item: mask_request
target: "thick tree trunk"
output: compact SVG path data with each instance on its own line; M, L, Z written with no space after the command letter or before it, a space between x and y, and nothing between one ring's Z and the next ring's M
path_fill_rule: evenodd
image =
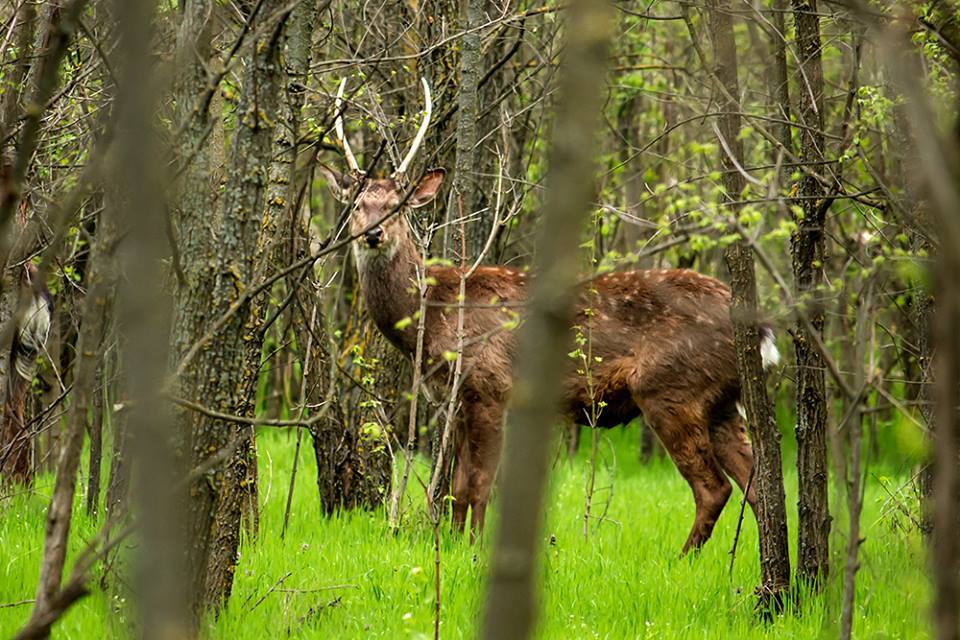
M323 512L329 515L341 509L375 508L382 504L389 492L391 484L391 457L386 444L388 425L381 422L382 411L368 395L358 396L353 389L350 394L328 392L329 380L321 377L331 375L327 368L313 366L314 380L308 384L312 390L308 401L312 404L325 400L334 403L326 417L311 429L317 470L317 485ZM366 361L378 361L376 381L367 392L388 401L403 402L397 390L405 388L405 357L384 339L370 322L363 325L355 343L367 345L358 355ZM331 362L335 355L320 352L314 338L314 363ZM326 328L318 326L314 324L314 336L326 336ZM366 374L362 371L345 374L360 378Z
M255 284L256 253L262 228L271 151L271 138L277 113L277 102L280 86L278 47L281 24L267 24L262 20L257 24L261 37L251 44L252 53L247 61L237 114L237 127L229 158L222 216L204 262L214 266L189 285L202 287L210 293L209 307L184 309L200 331L190 337L197 340L229 313L244 291ZM239 439L240 444L226 465L218 466L191 485L189 524L189 568L192 573L192 600L197 612L220 607L230 595L240 538L240 524L247 493L250 465L255 464L252 427L240 426L195 413L186 416L190 426L189 450L195 467ZM251 361L251 352L259 354L262 338L263 310L247 301L220 326L187 367L192 385L180 387L186 398L222 413L252 417L258 368Z
M824 365L821 354L815 347L804 322L798 320L794 332L797 366L797 421L796 432L798 448L798 578L818 586L828 574L830 519L827 492L827 414ZM799 104L797 115L802 126L800 157L812 172L820 170L824 152L823 119L823 77L819 23L816 0L793 0L793 5L799 62L797 77ZM803 216L796 219L797 229L792 239L793 266L798 298L805 307L797 312L807 314L819 337L823 337L824 311L819 299L825 260L824 228L826 209L822 202L823 188L818 179L808 174L801 178L798 190Z
M608 47L612 22L607 3L601 0L573 0L569 6L566 55L550 165L551 175L537 247L536 272L527 319L520 330L518 372L514 389L514 407L507 432L499 525L490 571L488 599L483 626L483 638L502 640L531 636L536 612L536 589L542 506L548 459L549 429L558 410L561 377L567 357L563 346L569 338L575 281L578 268L577 249L593 195L593 134L601 108Z
M754 484L756 488L761 571L760 603L765 612L781 610L790 582L789 549L780 447L780 433L773 416L773 408L767 394L759 347L757 289L752 249L745 240L740 240L726 249L724 256L731 275L731 318L733 325L739 375L741 383L741 401L745 409L754 452ZM709 6L711 28L715 52L716 75L723 91L726 115L720 117L719 130L724 139L720 145L720 163L723 169L723 185L728 201L738 200L744 186L744 180L736 165L743 166L743 155L740 134L738 62L730 7L724 0L712 0ZM736 206L730 215L736 216Z
M936 308L933 335L936 352L934 366L936 403L935 426L933 433L933 531L931 557L933 580L933 614L934 636L940 640L957 640L960 636L960 547L957 543L957 533L960 527L960 368L960 281L956 276L960 271L960 160L958 155L960 123L955 122L949 137L944 138L936 126L936 118L927 103L928 96L920 81L924 74L919 57L911 55L910 33L906 23L895 23L889 30L891 46L886 51L886 67L904 95L903 105L918 161L913 173L924 183L932 227L941 243L934 274Z

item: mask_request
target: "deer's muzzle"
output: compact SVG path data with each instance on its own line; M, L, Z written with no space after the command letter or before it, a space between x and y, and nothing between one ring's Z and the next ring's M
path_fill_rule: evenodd
M380 244L383 235L383 231L381 227L376 227L366 231L363 237L367 244L371 249L375 249Z

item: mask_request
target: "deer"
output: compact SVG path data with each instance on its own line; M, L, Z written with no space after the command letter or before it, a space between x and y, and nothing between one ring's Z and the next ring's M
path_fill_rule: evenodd
M681 554L698 549L709 539L736 481L755 514L756 496L751 481L753 455L739 404L740 387L730 312L731 290L718 279L687 269L650 269L604 273L587 279L579 285L574 323L591 338L592 378L589 386L572 361L563 385L562 412L571 423L604 428L625 424L640 416L652 428L693 493L696 514ZM527 301L532 275L519 268L485 265L470 271L460 300L461 267L434 265L425 268L406 215L434 200L447 174L443 168L429 169L406 189L404 174L420 144L431 116L429 87L423 79L426 107L421 126L399 168L388 178L369 178L358 164L343 133L341 102L344 82L337 93L336 132L350 171L347 175L321 163L319 167L334 197L352 207L349 223L361 293L371 320L392 345L412 359L417 345L417 323L408 322L420 308L418 273L426 273L427 280L422 359L424 374L445 362L444 355L462 346L463 379L457 391L459 411L454 448L454 470L451 485L453 526L463 533L469 508L471 534L480 535L502 451L506 416L510 403L517 344L511 321ZM771 327L759 324L761 356L766 369L780 361ZM464 312L462 335L458 336L458 311ZM602 411L588 419L595 404L602 403ZM433 381L448 379L434 373Z

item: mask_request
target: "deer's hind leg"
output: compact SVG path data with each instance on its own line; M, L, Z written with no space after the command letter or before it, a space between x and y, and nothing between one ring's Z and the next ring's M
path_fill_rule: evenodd
M683 555L692 549L697 550L708 540L721 513L732 491L731 484L722 471L714 452L706 419L699 407L674 402L648 398L638 403L643 409L646 420L657 434L681 474L687 481L694 495L696 511L693 525L682 550Z
M711 425L711 438L713 442L715 454L724 472L731 477L746 494L747 501L750 505L752 510L756 513L756 497L755 484L750 481L754 459L752 451L752 445L747 436L743 421L733 403L731 407L724 407L721 413L717 415Z
M471 459L467 435L462 425L457 435L455 445L455 454L451 493L453 498L452 511L452 522L454 530L463 533L465 529L467 512L470 504L470 488L469 483Z
M485 521L485 512L495 479L502 449L504 418L505 412L503 403L493 399L476 400L465 404L464 409L468 427L467 433L471 459L473 463L470 468L469 489L471 512L471 542L482 533Z

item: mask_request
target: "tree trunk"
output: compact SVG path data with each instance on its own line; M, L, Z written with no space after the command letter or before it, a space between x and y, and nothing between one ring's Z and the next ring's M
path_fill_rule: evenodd
M798 449L798 578L819 587L828 574L830 517L827 493L827 460L826 456L827 416L824 364L821 354L815 347L804 322L798 320L793 331L797 362L797 420L796 433ZM797 116L800 123L800 159L813 171L819 171L824 155L823 117L823 77L819 23L816 0L792 0L799 61L797 77L799 101ZM824 310L819 298L825 259L824 225L827 207L822 204L823 188L818 179L808 174L801 178L798 190L803 216L795 218L797 229L792 238L793 266L798 298L805 307L797 313L806 313L819 336L823 338Z
M94 242L92 266L88 273L87 293L84 299L78 338L70 406L67 413L65 435L58 462L56 480L46 520L44 547L35 603L31 615L31 622L43 618L53 607L55 597L60 590L72 514L72 510L84 435L87 429L88 413L96 390L97 370L100 365L105 334L108 302L112 300L116 275L114 264L114 255L119 236L115 221L104 211Z
M110 475L105 496L104 507L105 513L110 516L126 508L131 469L130 470L131 446L128 426L127 411L109 412L112 437L110 460ZM118 397L123 397L123 393L118 393Z
M960 529L960 473L958 469L960 457L960 414L957 409L960 404L960 345L960 289L956 275L960 266L960 237L953 237L950 246L944 246L938 273L936 335L938 360L936 364L938 410L934 440L933 491L934 501L932 562L934 574L934 626L937 640L957 640L960 636L960 554L957 543L957 533ZM957 209L940 212L944 215L956 216Z
M765 613L782 609L790 581L789 551L784 490L780 449L780 433L773 416L773 408L767 394L759 347L756 281L752 249L745 240L739 240L726 249L724 257L731 274L731 319L733 324L739 376L741 383L741 402L745 409L755 457L754 483L756 488L761 571L760 604ZM736 165L744 166L740 134L738 62L730 7L724 0L711 0L709 5L711 29L715 51L716 76L723 94L726 114L719 119L719 130L724 139L720 145L720 163L723 169L723 183L727 201L738 200L744 187L744 180ZM736 217L736 206L729 215Z
M169 403L163 395L168 362L170 301L163 288L162 261L167 258L165 185L161 176L164 158L152 126L158 102L157 89L152 81L151 32L156 4L146 0L114 0L111 8L119 34L116 67L119 71L116 106L118 137L115 166L111 172L119 188L107 202L108 210L117 209L124 235L121 253L123 278L119 284L117 313L122 331L120 342L124 367L122 385L130 404L120 415L123 426L117 432L115 446L124 451L120 467L114 469L114 480L122 473L124 486L131 467L135 476L132 490L137 499L138 540L133 558L132 589L139 615L136 633L146 640L190 637L183 514L186 501L185 461L173 451L176 435ZM117 523L119 515L108 497L108 516ZM132 465L127 462L127 450L134 458Z
M224 321L245 290L255 285L256 251L260 243L273 132L280 86L278 47L281 23L267 23L262 19L256 24L260 37L252 44L244 75L223 200L223 212L204 261L213 265L190 284L211 293L207 307L188 306L180 317L190 316L198 332L191 335L194 341L211 332L210 340L187 367L190 386L180 387L186 398L222 413L252 417L259 368L251 363L251 353L261 353L263 309L247 300ZM222 606L230 595L240 538L240 524L249 484L250 465L255 464L252 429L194 413L187 415L193 466L198 466L223 449L241 442L225 465L219 465L191 485L190 496L188 566L192 574L192 600L196 614Z
M578 268L577 249L593 195L593 134L601 109L604 86L604 71L612 22L607 3L600 0L574 0L570 3L566 34L567 45L550 166L550 181L538 238L535 273L527 318L520 330L518 368L504 460L500 518L491 565L483 637L500 640L531 636L536 612L535 597L543 497L548 461L549 430L558 411L560 379L564 370L567 350L561 347L569 338L574 291Z
M36 20L36 6L30 2L22 2L15 17L15 34L16 61L5 61L9 70L9 77L4 78L5 87L0 105L0 137L6 137L10 129L16 126L17 113L19 109L21 100L21 93L30 65ZM0 147L0 164L4 164L3 159L3 151Z
M31 2L23 2L15 18L17 21L15 38L17 55L16 62L8 61L9 78L4 78L5 87L0 105L0 138L5 137L16 125L21 106L24 83L31 65L32 49L36 20L36 5ZM3 262L0 266L0 326L14 316L17 306L17 274L7 268L7 264ZM10 349L5 340L0 340L0 406L7 407L7 392L16 381L15 377L8 378ZM0 180L12 166L12 159L8 157L5 146L0 146ZM0 468L5 449L12 442L4 436L0 438ZM14 235L19 235L22 226L18 224L9 231ZM4 422L9 424L8 418L4 416Z
M447 210L447 223L465 218L462 223L452 222L453 240L448 248L450 256L459 256L453 263L458 264L472 261L481 250L489 232L489 214L473 219L478 202L476 148L478 142L477 127L479 94L478 89L482 61L480 35L477 29L483 18L484 0L464 0L464 27L467 31L462 38L459 75L455 165L453 185ZM460 255L465 249L467 255Z
M102 363L96 375L93 393L93 409L88 431L90 442L88 454L88 470L86 504L86 512L88 516L96 516L99 506L103 436L102 430L103 408L103 368Z
M960 636L960 548L957 544L957 533L960 527L960 410L960 333L956 330L960 323L960 228L960 157L957 152L960 122L955 122L949 137L944 138L936 126L936 118L927 105L928 95L919 80L925 75L918 57L911 55L910 33L906 23L895 23L890 27L891 45L886 51L886 67L904 95L903 104L918 160L913 172L924 184L932 224L941 242L934 275L936 308L933 335L936 352L934 365L936 404L935 427L933 434L933 533L931 555L933 579L933 613L934 636L939 640L957 640Z
M786 151L793 152L791 118L791 108L786 51L787 45L785 16L787 9L787 0L774 0L773 9L769 14L774 33L771 34L771 44L773 63L769 69L774 109L777 111L777 117L784 120L776 126L777 138ZM781 180L790 174L785 167L781 174ZM775 150L774 160L782 154L783 150ZM780 184L781 189L786 185Z
M369 395L356 396L355 392L348 394L343 390L332 394L326 391L330 382L320 379L330 373L314 366L316 380L310 383L314 396L308 400L313 404L321 397L334 404L326 417L311 430L317 467L317 482L322 511L329 515L341 509L375 508L382 504L391 486L391 458L386 443L390 426L381 420L381 410ZM355 343L367 346L357 354L367 362L380 361L375 373L376 381L366 393L390 401L403 402L401 394L396 391L407 386L400 381L405 377L405 357L388 343L370 322L365 322ZM335 354L314 353L314 363L331 362ZM326 329L315 325L314 335L326 336ZM354 377L366 377L364 372L358 370L359 376L349 371L345 374Z

